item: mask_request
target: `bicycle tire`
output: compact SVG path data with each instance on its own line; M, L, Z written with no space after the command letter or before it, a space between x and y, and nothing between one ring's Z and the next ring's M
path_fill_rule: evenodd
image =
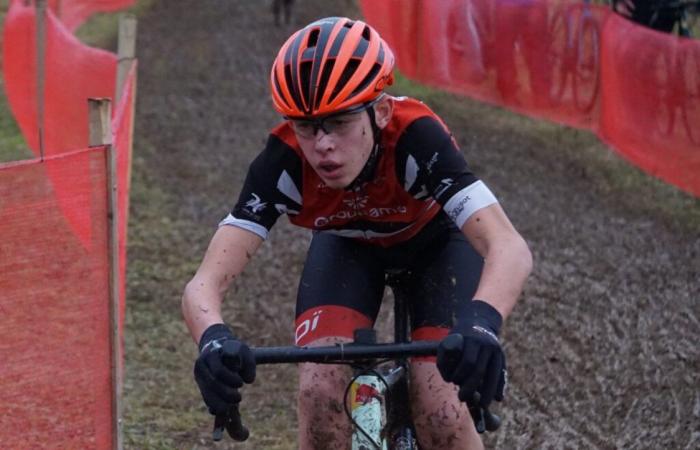
M600 30L597 22L594 17L585 14L580 21L580 29L577 30L576 55L573 82L574 103L579 111L586 113L590 112L597 103L600 80Z

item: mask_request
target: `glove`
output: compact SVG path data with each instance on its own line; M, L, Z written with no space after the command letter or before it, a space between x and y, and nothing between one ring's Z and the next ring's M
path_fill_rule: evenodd
M449 334L461 334L461 349L451 349L446 345L449 335L439 344L437 358L437 367L445 381L459 385L459 399L466 402L473 416L481 414L481 408L486 409L492 400L502 401L507 380L505 356L498 340L498 335L502 322L501 314L488 303L478 300L473 300L458 315L457 322Z
M244 383L253 383L256 370L254 357L248 346L235 337L228 326L224 324L214 324L205 330L199 344L200 354L195 363L194 370L194 376L204 400L211 414L218 416L226 415L232 406L237 405L241 400L241 396L238 390Z

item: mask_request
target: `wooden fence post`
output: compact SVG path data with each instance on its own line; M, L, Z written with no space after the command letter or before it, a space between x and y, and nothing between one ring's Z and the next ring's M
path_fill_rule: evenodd
M137 19L132 14L125 14L120 17L119 23L118 44L118 60L115 99L115 103L118 103L122 94L125 81L135 59L135 51L137 24Z
M89 143L90 147L99 146L106 146L107 184L108 203L107 201L109 257L109 294L110 324L111 330L110 337L111 357L112 401L112 449L119 450L123 449L122 432L122 391L123 387L122 354L120 328L120 288L119 233L119 220L117 182L117 168L116 153L112 143L111 114L111 103L110 99L92 98L88 100L89 112Z
M129 74L136 60L135 50L136 46L137 26L137 18L132 14L124 14L120 16L119 27L118 48L117 83L116 81L115 103L119 102L124 92L124 85ZM133 134L135 118L135 109L137 85L136 78L133 79L131 104L129 105L131 118L129 126L126 158L128 162L127 168L125 189L130 192L131 169L131 165L133 149Z
M45 88L45 60L46 38L46 20L47 0L36 0L35 6L36 22L36 77L37 89L36 93L37 97L37 114L38 136L40 158L43 162L44 156L45 108L44 100Z

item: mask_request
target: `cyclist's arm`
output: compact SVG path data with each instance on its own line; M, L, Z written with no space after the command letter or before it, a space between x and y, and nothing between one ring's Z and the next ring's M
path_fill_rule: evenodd
M186 286L182 300L182 311L189 330L194 340L198 343L201 336L205 329L214 323L223 323L221 312L221 304L225 294L232 281L242 272L251 257L259 247L263 241L261 237L254 233L238 227L225 225L219 227L212 239L201 264L193 278Z
M484 265L479 285L474 298L485 301L497 309L504 318L508 316L521 293L524 283L532 268L532 257L527 244L521 236L515 229L499 204L495 203L474 212L462 226L462 231L473 246L484 258Z

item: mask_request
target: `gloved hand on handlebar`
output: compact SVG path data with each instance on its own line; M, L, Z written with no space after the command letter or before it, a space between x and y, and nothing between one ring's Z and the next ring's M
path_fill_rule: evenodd
M211 414L218 416L226 415L232 406L237 405L241 400L241 396L238 390L244 383L252 383L255 378L256 369L254 356L248 346L233 335L229 327L224 324L213 324L205 330L199 344L200 354L195 363L194 375L205 403L208 407Z
M487 408L493 399L502 402L507 379L505 356L498 338L502 320L500 313L488 303L474 299L459 312L456 324L449 333L463 336L461 352L446 351L444 339L438 349L437 366L444 380L459 385L459 399L466 402L472 415L478 414L481 408Z

